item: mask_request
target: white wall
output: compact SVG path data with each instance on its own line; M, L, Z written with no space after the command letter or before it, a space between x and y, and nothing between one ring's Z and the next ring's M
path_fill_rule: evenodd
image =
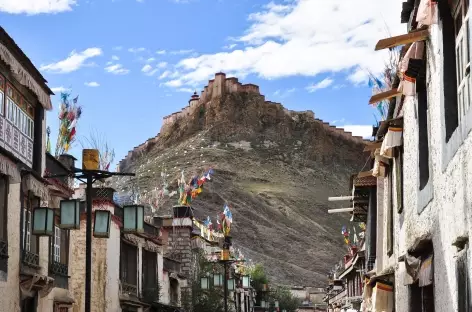
M120 270L120 244L120 231L119 226L115 223L113 221L110 230L110 237L107 241L107 251L106 249L107 257L107 280L106 289L107 307L107 311L121 311L119 298Z
M472 202L472 138L468 131L461 132L461 126L448 145L444 141L444 112L441 91L442 87L441 58L441 34L439 25L432 25L431 30L431 39L427 42L428 68L427 80L428 86L428 100L429 110L428 115L430 131L429 138L431 171L430 176L430 184L431 192L419 192L419 186L417 106L416 100L410 97L405 100L404 107L404 206L404 224L400 223L400 215L394 212L398 243L396 250L397 255L405 254L408 249L416 239L426 234L431 234L434 248L435 311L457 311L457 279L455 269L455 257L458 251L452 244L459 235L468 235L470 228L470 209ZM400 263L396 275L396 311L407 311L408 297L407 287L403 286L404 265ZM472 126L472 115L469 114L467 123ZM450 152L456 148L457 152Z

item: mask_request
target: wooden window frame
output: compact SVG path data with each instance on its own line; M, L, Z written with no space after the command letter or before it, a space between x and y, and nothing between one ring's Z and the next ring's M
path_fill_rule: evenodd
M157 253L143 249L142 252L142 274L143 282L142 280L143 290L157 286L158 281L157 258ZM153 269L150 269L150 265L152 265ZM151 273L153 273L151 278Z
M121 240L120 261L120 280L125 283L131 285L138 287L138 249L136 245L130 244L123 240ZM132 280L130 277L130 272L134 271L134 277ZM133 253L135 257L135 262L129 260L133 258ZM131 255L128 254L131 253Z
M39 237L32 234L32 220L34 204L33 201L37 200L39 206L40 198L36 196L30 196L30 193L24 196L25 203L23 228L24 246L24 250L34 254L39 255ZM34 242L34 250L32 250L32 242Z

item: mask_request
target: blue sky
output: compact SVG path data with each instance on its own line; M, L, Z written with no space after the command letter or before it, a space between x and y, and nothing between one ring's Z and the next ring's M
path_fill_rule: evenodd
M374 52L373 48L377 40L404 31L405 26L400 24L401 0L284 0L271 2L266 0L7 0L0 0L0 23L41 71L53 90L71 89L72 95L78 95L84 112L78 127L78 139L96 130L105 136L116 152L116 160L121 159L130 149L159 133L162 117L185 107L193 89L199 91L216 72L221 71L237 77L244 83L257 83L267 100L276 101L293 110L313 110L317 117L363 135L368 133L366 126L374 124L374 111L367 103L372 91L366 85L367 70L380 74L386 57L385 52ZM54 110L47 115L53 145L57 134L59 95L53 98ZM77 143L71 152L79 157L81 147Z

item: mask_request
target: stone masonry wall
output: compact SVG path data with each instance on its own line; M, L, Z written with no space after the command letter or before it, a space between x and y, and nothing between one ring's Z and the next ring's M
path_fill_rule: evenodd
M162 125L160 133L164 132L180 119L193 114L196 110L205 105L212 100L230 93L245 92L260 95L259 86L252 84L242 84L234 77L226 78L226 74L222 73L216 73L214 79L210 80L207 86L205 86L201 92L200 97L192 97L187 107L182 108L180 112L176 112L170 115L163 117ZM301 115L306 115L312 120L323 125L323 127L335 136L348 140L363 143L364 139L358 136L353 136L351 132L348 132L343 129L332 126L320 119L315 118L315 114L311 111L307 111L299 112L282 108L285 114L295 120ZM118 163L118 171L122 168L135 157L144 152L151 144L156 143L159 138L159 134L136 147L128 152L127 156ZM284 106L280 103L265 101L266 105L272 105L278 108Z
M174 227L174 229L170 228L168 242L169 240L167 255L168 256L182 262L181 263L181 273L189 277L191 273L191 265L190 265L192 257L191 242L191 236L190 238L191 231L191 227Z

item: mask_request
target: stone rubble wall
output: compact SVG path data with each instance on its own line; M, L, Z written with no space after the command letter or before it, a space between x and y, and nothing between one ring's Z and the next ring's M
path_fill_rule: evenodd
M201 92L199 98L191 99L188 106L182 108L180 112L176 112L163 118L162 124L160 132L164 132L180 119L194 114L196 110L205 105L212 100L223 96L227 94L245 92L259 95L264 99L266 98L260 94L259 86L252 84L241 84L236 77L226 78L226 74L222 73L216 73L214 79L210 80L208 84ZM361 136L353 136L351 132L345 131L344 129L335 127L324 121L315 117L314 111L296 111L285 109L281 103L269 101L264 101L268 106L272 105L276 109L282 108L285 114L295 120L301 116L306 116L309 120L313 120L323 126L323 128L331 133L335 136L358 143L364 143L365 141ZM159 133L156 136L137 146L128 152L127 156L118 163L117 168L118 172L126 162L133 160L131 159L143 153L149 146L156 143L159 138Z

